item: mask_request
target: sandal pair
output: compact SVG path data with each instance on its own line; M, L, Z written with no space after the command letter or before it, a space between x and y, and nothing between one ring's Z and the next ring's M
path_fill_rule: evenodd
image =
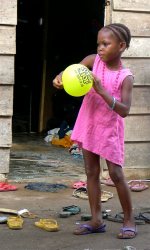
M88 195L87 188L85 187L81 187L77 189L73 192L73 196L79 198L88 200L86 199L88 199ZM113 197L113 193L111 192L106 191L102 190L101 193L101 202L105 202L112 198Z
M135 218L138 220L141 220L145 223L150 223L150 210L142 212L140 212L139 215L138 214Z
M109 215L105 218L109 221L118 222L119 223L123 223L124 221L124 213L122 212L118 213L117 214L113 216L114 215ZM145 223L145 221L143 220L138 216L139 217L135 216L134 217L135 220L134 221L136 225L144 225Z

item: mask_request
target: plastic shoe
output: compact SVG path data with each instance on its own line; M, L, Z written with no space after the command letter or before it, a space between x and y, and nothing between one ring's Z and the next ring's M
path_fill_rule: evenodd
M134 227L122 227L120 230L120 232L117 237L120 239L132 239L136 237L137 233L137 227L136 226Z
M84 181L77 181L79 182L75 182L72 187L72 188L77 189L81 187L86 187L87 185L88 184Z
M63 211L70 212L71 215L75 215L81 212L81 210L79 206L74 205L70 205L70 206L63 207Z
M113 193L112 192L104 191L102 189L101 196L101 202L105 202L112 198L113 197Z
M104 185L115 187L115 185L113 181L112 181L110 177L106 178L108 179L101 179L101 184L106 184Z
M149 188L149 186L142 181L131 181L127 183L129 184L128 185L131 191L138 192L143 191Z
M35 222L35 226L36 226L47 231L51 232L55 232L59 230L59 227L56 220L52 219L41 219L37 222Z
M10 229L22 229L23 221L23 219L19 216L10 216L7 221L7 224Z
M85 187L81 187L77 189L75 190L74 190L72 195L77 198L85 199L89 199L88 198L87 188Z
M7 183L1 182L0 185L0 192L12 191L16 191L18 188L15 186Z
M106 230L106 226L105 224L101 224L98 228L95 228L87 224L81 224L74 232L75 235L83 235L97 233L104 233Z
M86 187L82 187L80 188L79 188L75 190L74 190L72 195L75 197L83 199L88 199L88 194L87 189ZM105 202L112 198L113 197L113 193L112 192L104 191L102 189L101 198L101 202Z

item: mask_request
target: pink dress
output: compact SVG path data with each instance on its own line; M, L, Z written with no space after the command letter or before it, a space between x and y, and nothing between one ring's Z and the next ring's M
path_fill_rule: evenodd
M74 142L78 143L80 147L96 154L109 161L122 166L124 162L124 119L120 116L115 111L111 109L101 96L97 94L93 88L85 95L76 120L72 133L71 138ZM93 73L99 77L100 79L104 78L104 86L107 91L119 101L121 101L121 88L123 80L129 75L133 75L132 74L129 69L121 68L118 80L117 82L116 79L118 71L113 71L105 67L105 71L103 71L103 62L97 54L95 60L93 67Z

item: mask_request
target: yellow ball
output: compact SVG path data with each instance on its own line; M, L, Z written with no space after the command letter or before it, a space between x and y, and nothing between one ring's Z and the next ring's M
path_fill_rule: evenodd
M88 93L92 86L93 82L93 78L91 73L89 69L85 66L81 64L73 64L69 66L63 71L62 77L62 81L64 89L68 94L75 97L79 97L84 95L87 93Z

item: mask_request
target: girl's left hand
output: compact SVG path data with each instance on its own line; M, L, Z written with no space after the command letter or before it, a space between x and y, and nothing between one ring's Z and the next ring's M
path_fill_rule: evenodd
M92 73L93 77L93 87L98 94L100 94L102 92L103 88L102 83L101 85L101 80L98 78L93 74Z

